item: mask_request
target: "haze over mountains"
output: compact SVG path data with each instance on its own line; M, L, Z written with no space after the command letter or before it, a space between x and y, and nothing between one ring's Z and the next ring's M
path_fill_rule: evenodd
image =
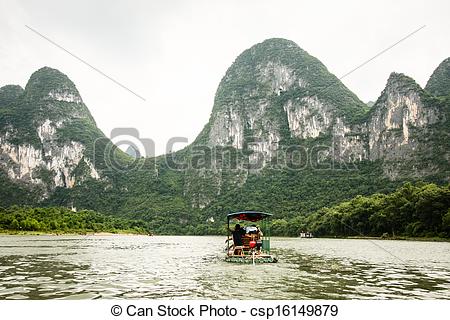
M155 229L165 232L194 229L197 225L207 228L206 220L213 216L217 226L227 211L249 209L276 212L279 217L290 219L359 194L389 191L406 181L423 180L447 184L450 178L450 150L449 146L450 124L450 59L444 60L432 74L425 88L421 88L413 79L400 73L391 74L382 93L373 106L366 105L340 81L318 60L287 39L269 39L244 51L229 68L219 85L209 121L193 143L181 151L155 158L135 158L115 148L99 129L72 81L57 70L45 67L33 73L25 88L13 85L0 87L0 203L4 206L15 204L76 206L151 221Z

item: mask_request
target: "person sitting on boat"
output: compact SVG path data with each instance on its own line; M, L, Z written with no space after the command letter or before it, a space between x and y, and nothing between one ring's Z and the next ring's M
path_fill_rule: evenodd
M256 226L254 225L250 225L252 226L245 227L245 232L249 234L253 234L256 233Z
M251 234L257 234L257 226L255 225L250 225L252 226L248 226L244 229L246 229L246 233Z
M263 233L258 225L257 227L256 225L257 231L256 232L259 238L262 238L263 237Z
M233 255L243 255L244 251L243 237L244 237L246 233L244 228L243 228L238 224L236 224L234 231L230 231L232 232L233 244Z
M243 246L243 242L242 237L246 234L245 229L241 228L240 224L236 224L234 231L232 231L233 241L235 247L238 246Z
M263 232L261 230L259 226L255 227L257 228L257 235L256 246L258 253L261 253L262 243Z

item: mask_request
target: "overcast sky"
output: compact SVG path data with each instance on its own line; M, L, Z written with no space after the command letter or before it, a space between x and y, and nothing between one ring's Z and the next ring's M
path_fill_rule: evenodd
M11 84L25 85L32 72L44 66L56 68L68 75L77 87L100 128L108 137L113 127L135 127L142 136L156 141L158 154L164 153L166 141L173 136L187 137L192 142L208 120L212 108L215 91L226 70L243 50L267 38L278 37L290 39L324 63L332 73L339 77L421 26L425 28L344 79L344 83L364 101L376 100L393 70L412 76L422 87L440 62L450 55L450 1L381 1L299 1L228 0L184 1L96 1L88 0L66 1L57 0L25 1L0 0L0 86ZM143 101L91 69L30 31L24 25L30 26L147 99Z

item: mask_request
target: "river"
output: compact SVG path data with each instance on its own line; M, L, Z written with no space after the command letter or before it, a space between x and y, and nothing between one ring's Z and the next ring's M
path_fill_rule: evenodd
M279 257L279 264L241 265L223 262L224 237L164 236L66 236L0 236L0 299L86 299L109 298L196 299L450 299L450 243L440 242L395 241L389 240L273 238L272 243L273 253Z

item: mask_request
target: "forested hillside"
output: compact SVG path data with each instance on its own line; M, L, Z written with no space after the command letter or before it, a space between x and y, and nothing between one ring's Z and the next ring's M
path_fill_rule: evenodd
M273 38L254 45L243 51L229 67L218 85L209 120L192 144L182 150L157 157L145 157L141 150L133 156L121 151L98 127L75 84L63 72L47 67L41 68L32 74L25 88L15 85L7 85L0 88L0 206L61 207L76 207L87 212L88 220L80 215L80 227L69 223L76 215L55 215L53 209L13 209L22 212L16 219L26 229L31 228L27 215L33 219L32 228L44 231L51 229L50 220L55 219L68 228L93 228L89 221L98 217L91 210L114 218L98 215L108 229L126 219L145 221L145 229L161 234L222 234L226 214L233 211L258 210L274 213L275 234L296 236L303 227L318 235L341 236L362 234L379 236L383 234L423 236L448 234L443 218L447 212L433 209L433 218L425 218L425 206L417 198L432 199L431 189L435 187L445 208L446 186L450 180L450 64L446 58L431 75L425 89L405 74L392 72L377 100L370 107L365 104L318 60L295 43L285 39ZM4 210L5 228L12 228L11 212ZM137 139L137 130L130 130L124 135ZM406 203L395 202L392 197L401 197ZM415 184L422 182L428 184L429 190ZM414 191L403 195L407 186ZM413 183L394 191L407 182ZM132 223L123 228L135 228Z
M394 237L398 236L419 237L450 237L450 185L441 187L434 184L417 183L417 184L406 183L394 192L386 194L377 193L370 196L358 196L350 200L342 202L337 205L323 208L308 216L299 216L289 220L277 219L273 221L273 233L278 235L295 236L302 230L312 232L317 236L329 236L333 237L354 236Z

